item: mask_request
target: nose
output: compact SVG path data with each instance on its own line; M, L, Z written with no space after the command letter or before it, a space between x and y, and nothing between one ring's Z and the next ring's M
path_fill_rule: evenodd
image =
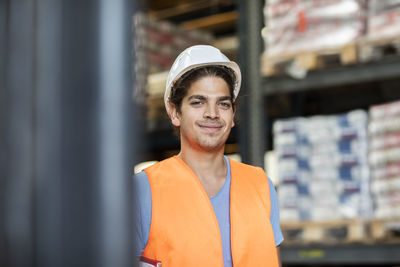
M209 104L207 104L206 107L204 114L205 119L206 118L213 119L219 118L219 111L217 105Z

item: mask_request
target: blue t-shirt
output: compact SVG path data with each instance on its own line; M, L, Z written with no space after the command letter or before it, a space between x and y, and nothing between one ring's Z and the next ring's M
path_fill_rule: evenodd
M135 226L136 227L135 232L136 256L141 256L143 251L146 246L148 241L151 222L151 188L146 173L143 171L134 176L134 187L135 191L134 198L136 207ZM217 195L211 198L210 199L212 205L219 224L223 250L223 259L225 267L232 265L230 234L230 194L231 174L229 160L225 155L225 159L227 164L227 175L225 183ZM278 203L274 187L270 179L269 180L271 207L271 212L270 221L273 229L276 247L284 240L280 228Z

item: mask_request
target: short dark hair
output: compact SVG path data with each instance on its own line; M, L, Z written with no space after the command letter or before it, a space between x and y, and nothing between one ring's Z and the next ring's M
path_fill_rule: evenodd
M204 77L218 77L223 79L228 85L232 103L233 108L235 108L234 92L234 87L236 83L236 76L233 70L225 66L219 65L214 65L210 66L202 66L191 70L187 72L179 79L173 84L171 90L171 94L169 100L176 108L179 113L181 113L181 107L183 98L185 97L191 85L195 82L199 80Z

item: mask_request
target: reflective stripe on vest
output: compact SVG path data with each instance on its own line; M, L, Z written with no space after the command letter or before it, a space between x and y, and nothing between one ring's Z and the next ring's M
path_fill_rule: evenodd
M210 199L194 172L179 157L175 156L149 167L145 171L148 177L152 194L152 216L148 243L143 253L144 257L161 261L163 266L223 266L223 258L221 237L218 223ZM231 172L230 211L231 233L231 249L233 266L278 266L278 261L273 232L269 219L270 213L269 183L264 170L230 160Z

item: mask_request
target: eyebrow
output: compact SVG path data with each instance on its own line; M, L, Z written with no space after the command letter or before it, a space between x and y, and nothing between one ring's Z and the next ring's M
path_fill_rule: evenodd
M202 95L193 95L188 98L189 101L193 99L204 100L205 100L208 98Z
M203 100L207 100L207 97L203 95L193 95L188 98L189 101L193 99ZM227 100L232 101L232 97L228 96L222 96L217 98L219 102L220 101L225 101Z
M232 97L228 96L221 96L223 97L218 97L218 100L221 101L229 100L229 101L233 102L233 101Z

